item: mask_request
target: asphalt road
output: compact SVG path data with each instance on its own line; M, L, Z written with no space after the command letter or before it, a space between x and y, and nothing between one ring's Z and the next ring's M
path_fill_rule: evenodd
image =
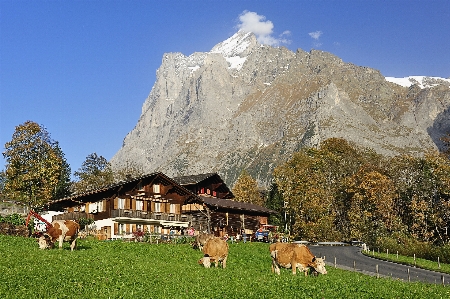
M378 264L378 273L380 277L390 277L404 281L418 281L432 283L442 284L442 277L443 275L445 285L450 287L450 275L421 269L411 266L407 266L380 260L366 256L361 253L361 248L356 246L320 246L308 245L308 246L314 255L325 257L327 267L334 267L336 257L336 262L337 268L354 271L355 267L357 272L363 273L369 275L376 275L376 268Z

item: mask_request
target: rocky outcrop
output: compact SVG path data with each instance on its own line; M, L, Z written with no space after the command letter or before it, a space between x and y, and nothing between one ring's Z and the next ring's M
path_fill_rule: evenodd
M258 44L254 35L250 33L239 32L229 39L215 46L209 53L194 53L188 57L178 52L165 54L154 85L143 106L141 116L136 126L125 138L122 147L110 161L115 168L131 160L142 165L146 172L161 171L172 176L177 176L210 172L218 172L228 184L232 185L243 169L247 169L264 186L269 185L273 168L288 159L293 152L304 146L315 146L329 137L341 137L386 155L395 155L400 153L419 154L431 148L442 146L438 139L450 131L449 117L450 89L446 81L428 80L428 88L417 84L406 87L387 81L379 71L343 62L340 58L326 52L318 51L305 52L299 49L295 53L285 48L275 48Z

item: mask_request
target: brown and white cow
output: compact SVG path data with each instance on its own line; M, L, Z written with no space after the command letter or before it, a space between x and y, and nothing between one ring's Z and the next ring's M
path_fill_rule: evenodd
M203 249L203 247L209 239L211 239L215 237L213 234L203 233L201 233L197 235L195 239L195 246L200 249L201 252Z
M229 247L226 241L218 237L215 237L208 240L203 248L204 257L198 261L199 264L203 264L205 268L210 268L211 262L215 262L215 267L218 267L219 262L221 262L223 268L226 268L226 262L227 260Z
M297 268L305 273L305 277L307 275L309 270L313 269L319 273L323 274L327 274L325 267L325 263L322 258L318 258L314 256L311 252L308 247L302 244L291 244L281 245L282 243L278 245L272 247L276 250L271 251L272 263L272 271L280 275L280 266L286 268L292 268L292 274L296 274Z
M38 239L39 247L41 249L53 248L55 242L59 240L59 248L61 249L63 245L63 241L67 241L71 243L70 247L72 251L76 248L76 241L78 236L78 232L80 227L78 223L72 220L56 220L52 222L52 227L49 228L45 234Z

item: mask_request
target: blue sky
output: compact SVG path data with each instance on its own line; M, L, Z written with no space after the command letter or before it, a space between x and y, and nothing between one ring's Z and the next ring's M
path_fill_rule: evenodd
M0 142L3 152L5 143L10 141L16 126L30 120L45 126L53 139L58 141L73 171L77 170L88 155L94 152L109 159L118 151L126 134L133 129L141 113L141 108L155 81L156 72L165 52L180 52L186 55L209 51L215 45L231 36L240 28L250 28L258 33L259 40L269 44L284 46L294 51L299 48L308 51L314 48L333 53L347 62L380 70L384 76L401 77L416 75L450 78L450 5L448 0L416 1L412 0L308 1L283 0L271 1L236 1L232 0L212 1L160 1L36 1L0 0ZM1 156L0 169L4 169L5 161Z

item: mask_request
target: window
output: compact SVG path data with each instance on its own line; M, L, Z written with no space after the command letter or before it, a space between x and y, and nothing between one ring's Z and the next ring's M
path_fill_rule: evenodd
M174 214L175 212L176 214L176 205L174 204L170 204L170 213Z
M155 202L155 212L161 212L161 203L159 202Z
M118 201L118 209L124 209L125 207L125 199L123 198L119 198Z
M154 186L153 184L153 193L160 193L160 185L159 184L155 184Z
M143 210L143 201L141 200L136 200L136 210Z
M119 228L119 232L117 233L121 234L124 234L126 230L125 224L121 223L119 223L119 227L117 228Z
M101 201L97 203L98 208L97 211L99 212L103 212L104 210L104 204L103 206L104 202L102 201Z
M87 213L97 213L97 203L89 203L88 205L88 209Z

